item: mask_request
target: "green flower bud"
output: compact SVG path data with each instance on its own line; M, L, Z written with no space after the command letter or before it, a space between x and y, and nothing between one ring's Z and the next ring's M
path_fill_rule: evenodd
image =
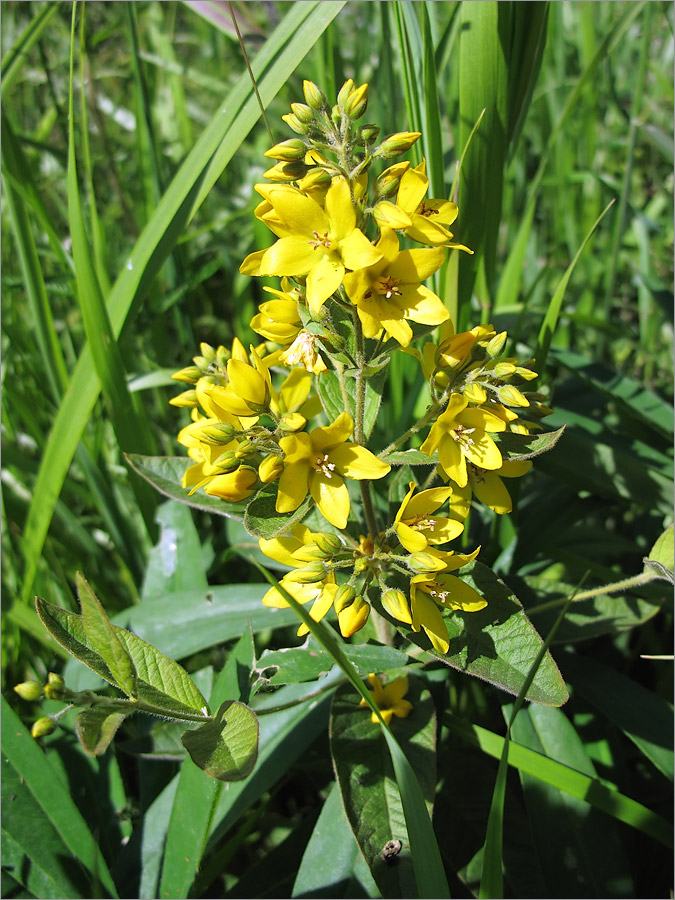
M217 468L217 474L227 474L236 470L240 467L240 460L235 455L234 451L228 451L224 453L216 460L215 465Z
M285 576L288 581L304 584L310 584L322 581L326 577L327 571L325 563L317 560L292 572Z
M66 691L64 679L58 673L48 672L48 682L44 689L45 696L49 699L54 700L62 700Z
M258 476L262 482L267 483L272 482L279 478L284 468L283 459L279 456L273 454L266 457L260 464L258 468Z
M182 382L196 384L203 372L196 366L190 366L184 368L179 371L172 374L172 379Z
M529 400L515 387L512 385L505 385L497 390L497 395L500 402L508 406L525 407L530 406Z
M318 533L314 539L314 543L326 554L334 554L342 550L344 545L337 535L329 533Z
M375 194L378 199L382 199L391 196L398 191L402 175L406 172L410 165L410 161L404 161L391 165L379 175L375 181Z
M492 374L499 379L503 379L513 375L516 371L516 366L511 363L504 361L496 363L492 369Z
M380 132L380 127L369 124L363 126L360 130L360 139L365 144L370 144L377 138Z
M234 452L235 459L244 459L256 452L256 446L251 440L244 440L238 444L237 448Z
M306 102L309 107L314 110L319 110L324 109L328 106L328 102L326 96L317 85L310 81L304 79L303 84L303 94Z
M303 191L307 192L317 188L327 187L330 186L331 180L330 174L323 169L319 168L311 168L303 178L301 188Z
M388 613L398 620L412 625L412 617L408 599L403 592L397 589L389 589L383 593L381 600L383 606Z
M493 358L499 355L503 350L506 342L507 332L505 331L497 334L487 343L486 350L488 355Z
M311 124L314 119L314 112L309 106L299 103L291 103L291 109L293 114L300 123L307 125Z
M296 116L291 113L281 116L282 120L294 131L299 134L306 134L309 130L309 126L301 122Z
M418 573L422 573L436 571L439 569L438 558L422 551L411 554L408 560L408 564L412 570Z
M42 685L35 681L27 681L14 686L14 691L23 699L30 702L38 700L42 694Z
M356 595L354 588L350 585L346 584L340 586L336 594L333 605L337 613L339 614L347 608L355 601Z
M413 132L400 132L388 136L379 146L376 152L376 155L386 159L395 157L410 149L421 136L421 133Z
M344 83L337 95L337 104L343 108L345 107L349 97L355 89L354 81L350 78Z
M56 726L55 722L49 716L44 716L39 718L38 718L31 728L31 734L33 738L37 738L48 735L54 731Z
M228 423L211 423L201 427L198 431L198 435L199 439L213 445L227 444L232 441L235 433L234 427Z
M215 359L216 355L216 350L212 346L205 342L200 342L200 352L205 359L207 365L211 363Z
M353 603L338 613L338 624L343 637L348 638L365 626L370 613L370 605L361 597L357 597Z
M264 153L265 157L279 160L283 162L290 162L302 160L306 152L306 148L304 142L299 139L290 139L275 145Z
M549 407L539 402L536 402L531 404L528 410L528 415L534 418L542 418L552 414L553 410Z
M339 125L342 119L343 114L341 108L336 105L332 107L331 114L331 119L334 125Z
M344 106L345 112L351 119L355 120L361 117L365 112L367 105L367 100L368 84L364 83L350 93Z
M304 177L307 171L307 165L301 160L297 160L290 162L286 162L283 166L283 173L285 177L294 180Z

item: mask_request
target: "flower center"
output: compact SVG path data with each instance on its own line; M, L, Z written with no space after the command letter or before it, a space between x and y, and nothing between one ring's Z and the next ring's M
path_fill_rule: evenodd
M450 595L450 592L446 590L443 590L438 582L432 582L430 585L429 595L442 604L445 604Z
M430 207L426 207L425 203L423 200L418 208L417 213L427 218L433 215L437 215L439 212L439 210Z
M474 428L467 428L458 422L452 431L452 435L462 448L466 448L474 444L474 440L469 436L477 430Z
M329 460L328 454L323 454L322 456L318 456L314 462L314 466L317 471L322 473L326 478L330 479L336 467L334 463Z
M436 525L436 520L433 518L429 518L422 515L416 515L412 520L408 520L405 524L414 530L421 531L425 529L433 530Z
M388 300L392 298L392 296L396 295L400 296L402 292L398 288L398 284L400 283L400 279L395 279L390 276L385 276L376 281L373 287L376 292L384 296Z
M308 242L313 249L317 249L321 246L325 247L326 249L330 249L331 243L328 232L324 232L322 236L315 230L312 231L314 238Z

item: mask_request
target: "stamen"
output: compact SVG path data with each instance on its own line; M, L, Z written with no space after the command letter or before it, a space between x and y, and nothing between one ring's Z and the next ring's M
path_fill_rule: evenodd
M426 207L425 203L423 200L417 210L418 214L428 218L430 216L439 214L439 210L430 207Z
M474 440L468 436L476 431L476 428L467 428L458 423L452 431L452 434L455 440L463 447L467 447L474 444Z
M317 471L321 472L326 478L330 479L336 467L335 463L331 462L327 454L322 455L324 456L319 456L315 461L314 465Z
M388 276L378 279L373 288L380 294L384 295L385 299L389 300L395 295L401 295L402 292L397 287L401 280Z
M320 245L328 249L330 248L331 244L328 234L328 232L324 232L323 237L315 230L313 230L314 240L311 240L308 242L313 249L317 249Z

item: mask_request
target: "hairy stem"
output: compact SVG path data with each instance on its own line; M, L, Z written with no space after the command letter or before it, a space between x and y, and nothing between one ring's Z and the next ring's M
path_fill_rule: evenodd
M616 582L596 588L580 592L575 595L573 602L575 603L580 601L627 590L634 587L638 587L656 580L660 580L660 576L655 573L644 572L638 575ZM559 598L532 607L526 611L529 616L549 609L553 609L563 605L567 602L567 598Z
M365 418L366 376L364 369L366 364L363 331L358 315L355 310L352 314L356 341L356 357L358 369L355 379L355 409L354 440L357 445L365 446ZM365 479L359 482L365 519L370 538L375 544L378 534L378 528L372 501L371 489L369 480Z

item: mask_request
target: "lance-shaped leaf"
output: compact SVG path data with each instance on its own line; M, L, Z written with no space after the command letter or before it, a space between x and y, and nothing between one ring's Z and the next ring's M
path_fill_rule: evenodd
M259 727L257 717L247 706L236 701L226 701L220 707L214 719L194 730L184 733L181 739L193 762L208 775L222 781L239 781L247 777L252 771L257 759Z
M450 612L443 614L449 637L449 651L444 655L434 650L424 632L413 632L409 627L394 619L384 609L381 613L412 641L450 666L487 681L513 694L518 694L543 643L542 639L526 615L520 602L510 589L488 568L481 563L475 562L460 570L459 577L479 592L487 602L487 607L477 612ZM547 705L560 706L568 700L568 693L559 670L551 655L546 652L525 699Z
M231 503L216 497L207 495L201 490L192 495L182 485L183 475L187 468L194 465L194 461L186 457L157 457L134 454L125 454L125 459L135 471L149 482L161 493L170 498L200 510L242 520L247 506L247 501Z
M95 757L103 754L109 745L128 713L100 706L81 710L76 717L75 726L77 735L83 749L87 755Z
M280 513L276 511L276 501L278 490L278 482L265 485L249 503L244 519L244 525L250 534L268 539L275 537L288 529L293 523L302 520L314 503L309 493L298 508L290 513Z
M360 848L382 895L389 898L417 896L417 887L410 849L410 840L390 754L381 725L372 723L370 710L359 704L360 697L347 685L337 692L333 701L330 725L331 753L346 814ZM421 691L419 683L412 679L406 698L412 702L413 710L406 719L394 718L391 724L392 730L417 776L430 814L434 796L436 777L436 723L433 702L428 691Z
M113 683L131 697L137 697L135 668L129 654L117 636L114 628L100 602L83 576L78 572L76 576L77 591L82 611L82 622L87 639L93 650L100 655L107 666L114 680Z
M345 400L337 376L331 372L325 372L318 380L318 392L325 411L330 420L334 421L341 413L348 411L354 419L356 404L356 380L352 377L344 378L349 407L347 411ZM386 375L384 368L366 379L365 390L364 421L364 434L366 438L370 436L376 421L382 397Z
M187 715L193 717L208 707L205 699L185 670L176 662L160 653L155 647L133 634L117 626L113 626L115 634L130 657L136 670L137 700L156 711L160 715L183 717ZM117 684L106 662L91 644L84 627L82 617L64 610L36 597L36 610L44 626L61 646L111 684Z
M420 465L434 465L438 464L438 455L435 451L431 456L414 449L408 449L410 450L394 451L379 458L393 466L407 465L411 466Z
M493 435L493 438L497 444L504 460L523 460L532 458L550 450L556 445L565 430L565 425L560 428L551 432L525 435L512 432L504 432Z
M263 681L271 685L298 683L314 680L329 671L336 664L331 656L323 650L315 639L308 637L304 646L295 648L286 648L279 650L265 650L257 660L255 670L260 676L264 676ZM371 672L380 672L406 665L407 659L406 654L393 648L374 644L353 645L345 644L343 648L346 657L354 666L358 674L364 677Z

